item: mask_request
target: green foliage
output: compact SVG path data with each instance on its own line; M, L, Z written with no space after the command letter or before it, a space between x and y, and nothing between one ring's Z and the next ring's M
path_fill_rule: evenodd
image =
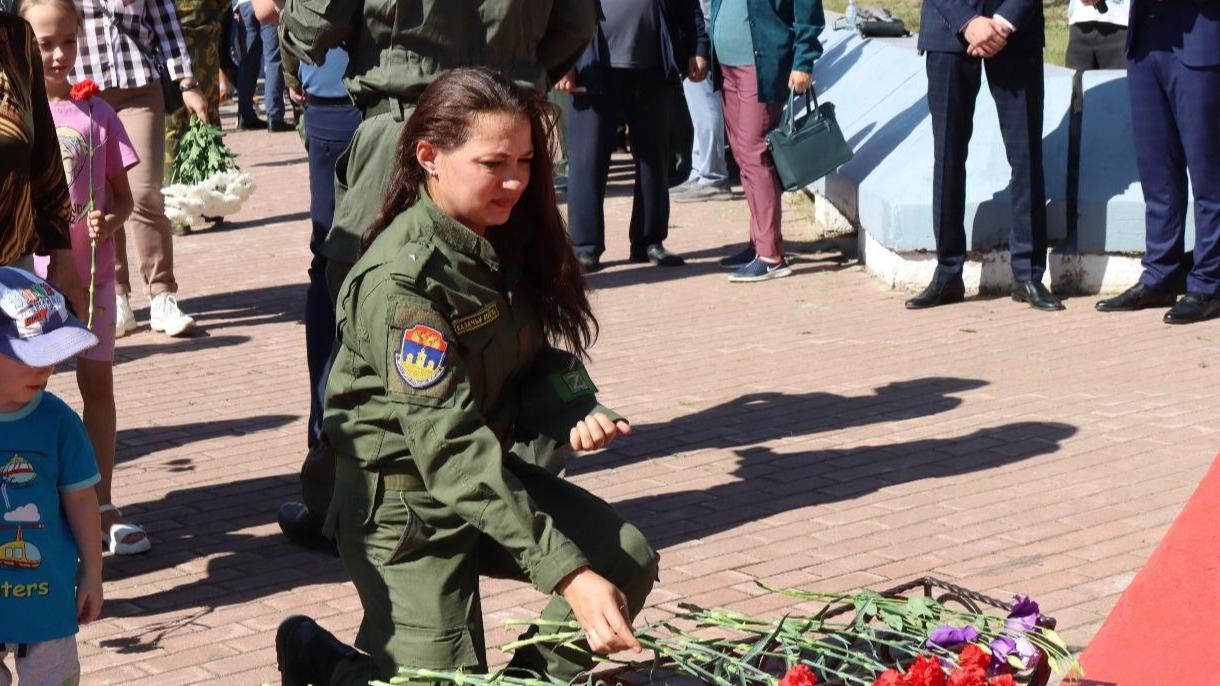
M931 652L924 645L930 633L941 624L973 624L980 629L980 646L1005 633L1005 618L955 609L926 597L890 598L868 590L853 594L810 593L759 586L793 598L795 603L811 601L825 605L813 615L788 614L777 620L758 618L727 611L680 604L681 613L674 618L647 624L635 632L640 644L655 655L649 664L594 656L595 662L638 669L678 671L712 686L776 686L779 676L799 663L807 666L831 684L870 686L879 674L894 665L908 665L918 656ZM403 668L388 684L449 683L458 686L555 686L555 681L543 675L499 672L487 675L448 671ZM528 645L542 644L587 652L578 622L512 620L506 624L535 627L535 635L504 646L507 653ZM1056 672L1079 670L1078 664L1060 637L1052 631L1042 629L1024 634L1044 654ZM585 686L606 686L596 673L586 677ZM849 614L826 617L831 609L850 608ZM952 663L957 656L943 651L932 653Z
M223 144L221 130L197 117L192 117L188 128L181 138L171 174L171 183L177 184L194 185L200 183L214 174L238 168L235 154Z

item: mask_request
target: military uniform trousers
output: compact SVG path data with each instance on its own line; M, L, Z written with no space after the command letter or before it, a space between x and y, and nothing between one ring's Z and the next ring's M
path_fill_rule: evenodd
M355 130L345 151L338 156L334 166L334 210L331 225L324 241L318 246L313 246L315 254L324 264L324 278L332 308L337 299L339 290L359 255L359 244L363 233L378 216L387 193L386 185L392 174L398 141L410 111L400 112L365 113L365 117ZM328 509L334 485L334 458L323 442L312 442L302 467L302 500L310 514L320 523ZM324 367L328 371L333 361L333 354ZM319 385L326 385L324 375Z
M333 524L342 560L357 590L365 613L355 645L369 655L346 660L335 669L331 684L349 686L392 677L399 666L486 671L478 575L525 580L525 574L503 548L425 491L397 483L395 476L373 475L356 467L353 459L340 457ZM631 617L640 611L657 576L658 558L638 529L624 520L610 505L590 493L510 454L505 465L523 484L534 503L552 518L556 527L579 548L596 571L625 592ZM591 656L576 650L531 646L518 650L510 665L568 681L592 666ZM567 601L555 594L540 616L546 620L567 621L575 618ZM370 494L368 505L338 501L364 491Z

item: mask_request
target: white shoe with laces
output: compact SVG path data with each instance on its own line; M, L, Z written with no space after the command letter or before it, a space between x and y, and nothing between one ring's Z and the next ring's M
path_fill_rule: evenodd
M116 295L115 326L115 337L119 339L137 328L137 324L135 316L130 304L128 296L123 294Z
M196 324L193 318L183 313L179 307L174 293L164 292L152 297L150 304L150 326L152 330L162 332L171 337L180 336L192 330Z

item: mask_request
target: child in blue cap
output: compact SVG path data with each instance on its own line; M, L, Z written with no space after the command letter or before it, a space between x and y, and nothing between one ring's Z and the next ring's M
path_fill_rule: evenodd
M45 281L21 269L0 266L0 685L12 684L12 675L3 658L13 652L17 674L22 684L78 685L80 672L75 637L80 625L97 619L102 603L100 520L94 486L100 478L93 451L81 419L63 401L44 390L55 365L97 344L97 338L68 312L64 297Z

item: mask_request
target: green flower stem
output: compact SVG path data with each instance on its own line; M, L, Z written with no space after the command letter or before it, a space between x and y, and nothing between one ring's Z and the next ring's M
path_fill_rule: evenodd
M89 98L89 136L87 165L88 169L89 199L85 212L87 229L89 214L95 209L95 191L93 179L94 136L93 99ZM95 304L96 274L97 240L90 238L90 277L88 293L88 307L86 327L92 331Z

